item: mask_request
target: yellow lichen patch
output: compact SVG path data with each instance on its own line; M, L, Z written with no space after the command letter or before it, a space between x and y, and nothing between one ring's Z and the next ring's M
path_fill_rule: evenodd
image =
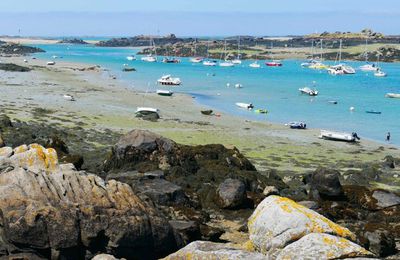
M254 252L255 250L254 243L253 245L252 241L248 240L248 241L244 243L242 247L244 250Z
M28 148L26 145L22 145L17 147L14 149L14 154L17 154L25 152L29 149Z
M56 150L52 148L50 148L45 150L45 164L47 169L49 170L53 170L57 167L58 163L58 158Z

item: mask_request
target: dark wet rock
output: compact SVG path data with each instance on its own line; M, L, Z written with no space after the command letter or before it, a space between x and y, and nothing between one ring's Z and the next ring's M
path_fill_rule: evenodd
M0 70L12 72L27 72L31 71L31 69L27 67L21 66L15 64L9 63L0 63Z
M318 203L314 201L300 201L297 203L307 208L314 210L318 209L319 207Z
M246 200L246 189L245 185L242 181L235 179L227 179L224 181L218 186L217 191L217 202L220 207L226 209L233 209L237 208L242 207Z
M7 115L0 115L0 130L4 130L3 131L7 128L12 127L12 123L10 119Z
M201 226L200 224L200 230L202 238L201 239L203 240L217 242L221 242L222 240L220 239L221 235L225 233L225 232L223 229L214 227L207 225L202 224Z
M152 199L157 205L183 205L187 203L188 199L183 191L181 187L163 179L154 179L150 180L144 180L137 183L134 187L135 190L146 195Z
M17 253L15 254L0 256L0 260L46 260L47 258L39 256L35 254L31 253Z
M381 190L377 190L372 193L372 197L376 200L376 207L380 209L389 207L397 205L400 205L400 197L397 195L393 193L386 191Z
M339 179L340 173L336 170L329 169L325 168L319 168L310 176L310 194L312 198L317 199L321 198L324 199L339 199L343 197L343 190Z
M95 45L107 47L125 47L129 46L134 47L140 47L149 46L149 40L153 40L157 46L165 44L172 44L180 42L189 41L193 41L193 39L187 38L178 38L173 34L171 34L164 37L162 36L154 37L156 36L147 36L141 35L129 38L114 38L110 40L105 41L101 41Z
M365 244L366 249L367 249L377 255L377 256L384 257L395 254L397 250L396 249L395 236L394 238L393 234L386 230L379 229L374 231L373 232L369 231L364 232L363 237L366 241Z
M88 43L81 39L75 38L65 38L60 41L57 43L66 44L77 44L84 45L88 44Z
M193 221L171 220L173 221L169 221L169 222L172 227L174 231L175 239L179 248L181 248L185 246L191 242L194 241L201 239L200 226L194 221Z

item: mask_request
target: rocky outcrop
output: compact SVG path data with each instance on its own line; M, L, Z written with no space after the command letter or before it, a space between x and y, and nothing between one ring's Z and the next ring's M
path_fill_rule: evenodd
M46 258L61 259L59 258L82 259L98 252L109 253L117 257L149 259L162 256L175 248L175 239L171 226L147 198L137 196L129 185L112 180L106 182L98 176L81 171L76 171L72 164L58 164L56 151L34 144L27 146L21 146L14 149L2 148L3 157L0 162L0 208L1 212L0 245L9 254L34 251Z
M265 253L277 250L282 249L288 244L299 239L307 234L316 233L323 233L330 234L347 239L355 240L355 235L347 229L336 224L319 214L286 198L277 196L268 196L262 203L258 205L255 211L249 219L248 224L250 239L258 251Z
M75 38L65 38L60 41L57 43L64 44L77 44L84 45L88 44L88 43L81 39Z
M374 255L360 246L346 239L335 236L330 235L321 233L311 233L292 243L280 251L276 258L277 260L292 259L338 259L362 257L369 257Z
M171 260L194 259L226 259L245 260L249 259L258 260L262 260L267 259L265 255L255 252L251 252L239 249L235 247L229 245L203 241L197 241L193 242L184 248L175 253L168 256L163 260Z
M96 46L111 47L125 47L129 46L134 47L142 47L149 46L149 42L152 41L158 46L166 44L173 44L181 42L191 42L195 39L189 38L178 38L173 34L171 34L164 37L162 36L147 36L141 35L133 37L127 38L126 37L122 38L115 38L105 41L101 41L95 45L98 45Z
M45 52L45 51L39 48L35 47L26 46L18 44L12 43L9 43L5 44L1 44L0 47L0 54L13 55L24 55L41 52Z

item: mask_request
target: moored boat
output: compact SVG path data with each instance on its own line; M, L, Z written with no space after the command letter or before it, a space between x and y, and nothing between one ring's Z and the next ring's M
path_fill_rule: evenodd
M76 101L76 100L72 95L68 94L65 94L63 95L64 99L65 99L69 101Z
M217 64L217 62L213 60L205 60L204 62L203 60L203 65L206 66L216 66Z
M306 94L312 96L317 96L319 92L317 90L309 88L310 87L305 87L303 88L299 88L299 90L302 94Z
M162 61L164 63L179 63L181 62L180 59L173 58L169 57L165 57Z
M201 110L201 114L206 115L211 115L213 112L213 110Z
M134 55L130 55L125 58L129 61L133 61L137 59L136 58Z
M382 112L374 110L367 110L366 113L373 114L382 114Z
M357 133L354 132L350 134L351 133L342 132L338 132L325 130L321 130L320 135L319 137L323 139L338 141L353 142L354 142L358 139L359 141L360 139L357 134Z
M53 65L57 64L53 61L49 61L48 63L47 61L47 65Z
M195 63L201 63L204 59L201 57L194 57L190 59L190 62Z
M237 106L241 108L247 109L250 110L254 108L254 105L251 103L245 103L237 102L236 105Z
M173 92L169 90L157 90L156 93L161 96L172 96L173 94Z
M249 67L254 68L259 68L262 66L256 61L252 63L249 65Z
M387 93L385 96L385 97L390 98L400 98L400 93Z
M163 85L180 85L182 83L180 79L181 78L174 78L170 75L165 75L163 76L159 79L156 81L160 84Z
M279 67L283 65L280 60L273 60L269 62L264 63L267 65L265 66L274 67Z
M141 60L147 62L157 62L157 58L150 54L149 55L142 57Z
M386 77L387 75L387 74L379 69L374 73L375 78L376 77Z
M256 109L255 112L258 113L263 114L267 114L268 112L268 110L266 109Z
M368 64L363 65L359 67L360 70L365 72L372 71L377 71L379 68L374 64L366 63Z
M233 67L235 64L231 61L226 60L224 61L219 63L219 66L222 67Z

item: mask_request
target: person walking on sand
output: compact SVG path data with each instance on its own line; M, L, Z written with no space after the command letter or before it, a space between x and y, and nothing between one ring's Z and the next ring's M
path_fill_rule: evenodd
M386 136L386 141L389 142L391 137L391 135L389 131Z

